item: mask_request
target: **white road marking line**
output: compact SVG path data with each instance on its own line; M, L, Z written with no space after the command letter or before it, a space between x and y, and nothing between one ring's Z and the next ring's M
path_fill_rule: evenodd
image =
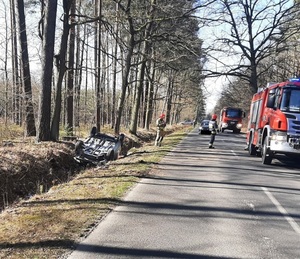
M266 187L261 187L264 192L272 202L277 208L279 211L284 217L288 222L297 234L300 234L300 228L298 224L295 221L281 205L276 199L268 190Z
M231 152L232 152L234 156L238 156L237 155L232 149Z

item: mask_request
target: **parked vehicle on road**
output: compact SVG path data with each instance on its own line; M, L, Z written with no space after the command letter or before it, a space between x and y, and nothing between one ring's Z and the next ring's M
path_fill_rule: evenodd
M179 123L182 125L193 125L194 123L194 122L190 120L186 120Z
M242 126L242 121L245 116L245 112L243 112L243 110L239 108L229 107L224 107L220 112L219 130L220 132L224 132L224 130L232 130L234 134L235 133L240 133Z
M258 155L262 157L262 164L270 164L276 153L286 154L288 156L295 156L300 158L300 79L292 79L288 81L280 83L269 83L266 88L262 89L253 96L250 108L250 114L248 123L247 138L248 151L250 155Z
M202 120L200 123L199 130L199 134L210 134L209 124L209 120Z

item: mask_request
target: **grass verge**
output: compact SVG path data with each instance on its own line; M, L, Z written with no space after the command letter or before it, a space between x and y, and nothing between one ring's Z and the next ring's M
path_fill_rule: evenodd
M121 200L124 195L138 182L140 178L148 174L169 150L170 151L186 134L191 128L184 128L175 131L164 139L162 147L155 147L152 143L137 149L131 149L128 156L124 157L112 162L108 168L90 168L83 171L67 183L52 187L49 192L40 195L36 195L27 200L22 201L14 206L3 211L0 215L0 258L22 259L35 258L63 258L72 251L74 243L79 241L90 233L93 229Z

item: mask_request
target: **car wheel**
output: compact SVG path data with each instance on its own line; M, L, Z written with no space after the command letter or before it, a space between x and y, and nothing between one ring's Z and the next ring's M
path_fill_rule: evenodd
M113 156L114 154L113 150L109 150L105 157L106 160L108 161L112 161L113 160Z
M118 152L114 152L113 160L117 160L119 155Z
M263 141L263 145L261 153L262 153L262 162L263 164L267 164L267 165L271 164L273 157L272 158L272 153L268 150L267 146L269 141L268 142L268 137L266 136Z
M82 149L84 144L83 141L80 140L76 142L75 145L75 154L77 155L81 154Z

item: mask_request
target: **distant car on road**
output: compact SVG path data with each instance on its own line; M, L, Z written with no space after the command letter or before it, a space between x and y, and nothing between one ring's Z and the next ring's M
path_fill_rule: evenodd
M194 122L190 120L186 120L181 122L180 121L180 125L193 125L194 123Z
M202 120L199 127L199 134L210 134L209 124L209 120Z

